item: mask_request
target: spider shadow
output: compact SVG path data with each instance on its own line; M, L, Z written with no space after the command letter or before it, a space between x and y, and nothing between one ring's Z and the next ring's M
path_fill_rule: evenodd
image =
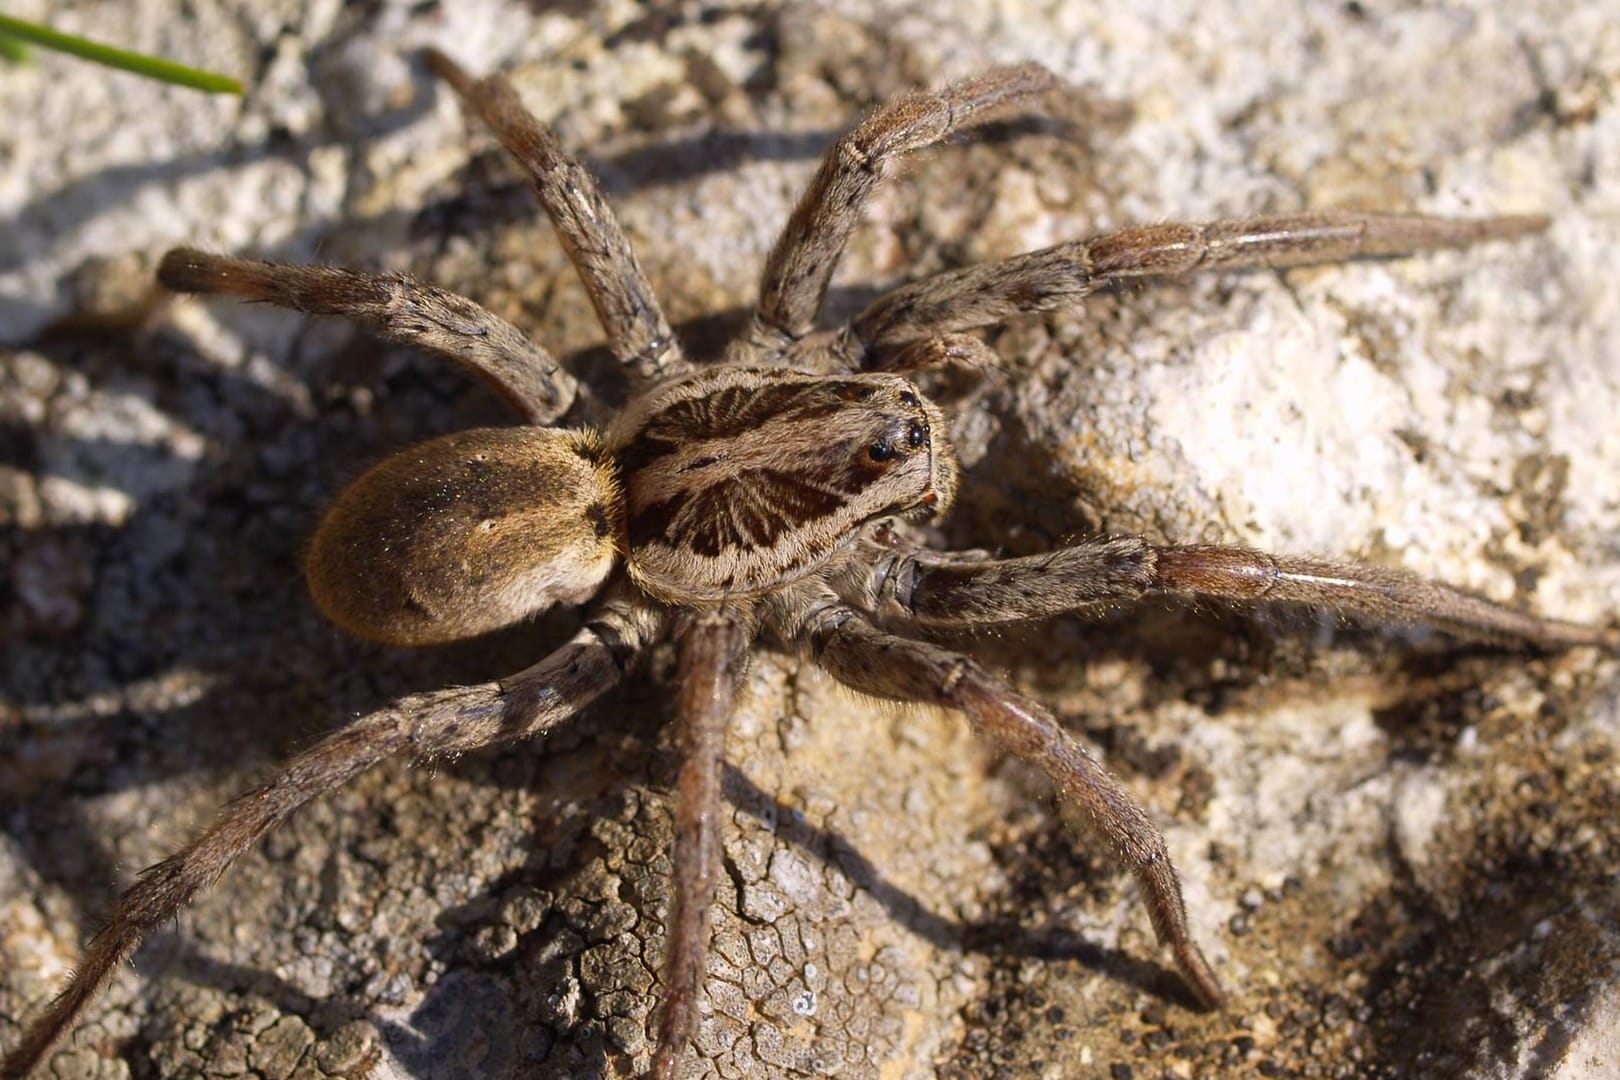
M758 786L739 769L728 763L723 771L723 793L728 802L763 823L775 826L775 835L804 854L836 865L855 887L869 894L894 922L941 951L1071 961L1147 993L1163 997L1165 988L1180 983L1174 972L1120 950L1085 941L1079 934L1059 928L1029 928L1007 919L960 922L936 913L922 900L891 881L857 846L837 831L808 823L794 808ZM1192 1002L1190 995L1174 995L1178 1001Z
M309 441L342 446L334 431L289 437L306 420L295 405L240 372L223 372L177 359L171 343L152 340L158 371L130 374L118 349L72 343L45 343L37 350L110 396L168 416L212 438L194 460L176 460L166 448L10 426L4 433L9 462L41 483L126 491L131 509L119 523L5 529L0 544L18 565L57 571L61 580L35 578L25 585L72 614L56 627L31 626L21 595L7 595L3 662L8 703L22 719L0 731L0 806L50 814L51 829L17 827L11 833L44 879L83 899L100 893L116 875L102 843L76 814L55 812L78 801L146 787L197 770L248 765L282 754L294 734L311 723L287 679L316 680L354 660L356 650L313 620L301 597L296 555L314 515L311 487L334 487L334 478L264 475L265 456L295 459L309 454ZM162 685L177 679L196 688L173 687L178 706L163 703ZM221 724L220 715L254 717L254 725ZM49 857L45 846L72 857Z

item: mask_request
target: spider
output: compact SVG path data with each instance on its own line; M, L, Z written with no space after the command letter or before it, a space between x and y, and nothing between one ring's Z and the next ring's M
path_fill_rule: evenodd
M537 344L472 301L402 276L260 262L181 249L164 257L159 281L176 292L221 293L363 322L379 336L443 354L492 385L524 423L455 433L400 451L366 471L339 495L314 533L305 566L312 599L342 629L384 643L427 646L508 627L556 604L590 604L578 633L535 665L501 680L409 696L352 722L296 757L275 778L235 799L191 844L140 874L66 986L0 1063L5 1078L29 1074L147 932L174 916L258 840L305 804L396 754L431 759L533 737L560 725L612 687L660 640L678 642L678 763L671 913L651 1076L674 1077L697 1028L719 861L721 746L753 640L766 633L793 644L840 683L874 697L953 708L1004 750L1036 766L1137 881L1155 930L1199 1006L1219 1009L1224 991L1189 930L1179 880L1158 827L1119 783L1045 708L963 655L927 640L929 630L1003 624L1168 593L1225 602L1282 601L1375 620L1426 624L1458 635L1539 646L1620 648L1620 630L1533 617L1398 571L1343 561L1272 555L1236 546L1155 544L1134 535L1092 539L1026 559L927 550L903 524L935 520L952 506L958 471L942 412L908 375L939 366L986 367L995 355L969 331L1072 303L1107 285L1210 268L1283 267L1511 239L1545 227L1537 216L1458 220L1412 215L1323 212L1135 228L942 274L894 289L835 332L814 329L829 280L866 201L896 158L1008 113L1030 109L1063 86L1040 65L1006 67L881 106L830 148L767 259L753 321L713 364L686 358L594 179L524 107L504 76L475 80L442 52L425 58L526 170L584 284L632 392L616 418Z

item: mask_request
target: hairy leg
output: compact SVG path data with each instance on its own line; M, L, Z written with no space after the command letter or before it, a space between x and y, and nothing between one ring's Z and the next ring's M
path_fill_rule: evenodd
M158 269L158 281L171 291L193 293L221 293L319 315L339 316L360 323L381 338L428 349L453 360L494 387L530 424L547 425L566 413L580 392L575 380L523 332L468 299L401 274L370 274L328 267L279 264L210 254L184 248L167 252Z
M659 631L661 616L626 604L607 605L573 639L536 665L499 682L412 695L350 723L296 757L276 777L227 804L217 821L180 851L143 871L119 900L108 924L91 940L83 960L60 995L24 1031L20 1042L0 1060L0 1078L19 1080L35 1068L121 962L130 957L146 934L168 921L227 870L236 859L305 804L341 786L375 764L398 754L427 758L451 755L540 733L571 716L616 683L637 652Z
M976 730L1011 753L1043 770L1068 804L1080 809L1096 834L1137 879L1158 939L1171 949L1188 986L1204 1008L1218 1008L1224 1003L1224 993L1189 930L1179 881L1160 830L1119 782L1039 704L989 675L971 659L938 646L885 633L852 608L836 604L812 605L796 634L808 646L817 663L846 685L873 696L952 708L964 712Z
M930 338L1000 323L1012 317L1078 303L1101 287L1132 278L1181 275L1198 270L1289 267L1367 257L1389 257L1523 236L1546 228L1545 217L1511 216L1466 220L1424 216L1325 211L1220 221L1207 224L1165 224L1132 228L1086 241L1071 242L1000 261L953 270L899 287L876 301L849 324L839 345L854 366L890 366L878 354Z
M442 52L429 48L424 54L428 66L489 124L507 150L532 177L538 199L553 222L563 246L582 278L593 307L608 336L610 348L636 383L686 372L689 366L627 239L593 175L563 149L552 131L537 120L524 106L510 82L499 74L478 81Z
M710 919L720 861L721 773L725 735L750 638L747 622L724 613L702 613L684 631L679 667L677 716L680 757L672 859L673 891L664 977L664 999L651 1075L656 1080L673 1080L689 1042L696 1029L698 997L705 971L710 941Z
M892 158L936 143L959 131L1028 107L1035 98L1061 84L1050 72L1035 63L992 70L937 91L906 95L876 110L828 150L813 181L800 200L768 258L761 285L761 294L752 330L733 347L755 355L777 357L811 330L835 267L871 193L876 188Z
M1088 541L1042 555L980 562L942 561L937 554L922 555L868 542L869 568L844 588L852 600L871 610L894 610L925 625L982 625L1049 616L1093 604L1134 601L1151 594L1173 593L1230 601L1279 601L1314 606L1386 623L1427 625L1467 638L1516 641L1549 648L1589 645L1620 651L1620 629L1538 618L1404 572L1360 563L1271 554L1231 545L1154 546L1137 537Z
M1000 368L1000 359L991 347L981 340L968 334L951 333L917 340L900 347L870 354L865 347L845 334L834 340L831 352L841 363L841 370L879 370L901 372L911 372L937 368L954 368L980 377Z

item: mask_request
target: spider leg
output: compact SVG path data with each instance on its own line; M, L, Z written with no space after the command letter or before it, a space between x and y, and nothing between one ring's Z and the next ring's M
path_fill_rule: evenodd
M573 715L613 685L661 626L661 615L631 605L609 603L569 641L539 663L502 681L412 695L352 722L296 757L275 778L228 803L215 823L178 852L143 871L120 898L108 924L89 943L85 957L58 997L26 1028L20 1041L0 1061L0 1077L13 1080L31 1072L122 961L130 957L146 934L171 919L201 891L214 883L243 853L308 802L330 792L386 758L405 753L420 759L452 755L541 733Z
M817 663L840 681L861 692L888 699L941 706L965 712L976 731L993 739L1001 748L1042 769L1068 804L1077 807L1113 853L1137 878L1157 937L1171 949L1189 987L1202 1007L1220 1008L1224 993L1190 932L1179 881L1160 830L1117 780L1039 704L989 675L972 659L939 646L886 633L850 606L827 602L811 605L796 636L807 644Z
M424 52L426 62L493 130L505 148L531 176L538 197L583 282L613 351L633 381L641 383L689 371L689 366L624 233L594 177L580 162L563 150L554 133L527 111L509 80L498 74L477 81L445 54L431 47Z
M369 274L329 267L279 264L211 254L183 247L166 253L157 271L160 284L175 292L228 294L315 314L337 316L358 322L383 339L418 346L448 357L492 386L531 424L546 425L566 413L580 392L577 383L546 352L511 324L469 300L402 274Z
M893 610L924 625L983 625L1049 616L1093 604L1131 602L1152 594L1174 593L1230 601L1280 601L1324 608L1385 623L1427 625L1467 638L1516 641L1548 648L1591 646L1620 651L1620 629L1536 617L1401 571L1359 563L1272 554L1235 546L1197 545L1152 545L1139 538L1123 537L1087 541L1039 556L981 562L947 561L891 549L872 540L865 577L851 584L858 603L873 610Z
M969 334L952 333L919 339L874 357L866 346L852 338L846 330L834 340L832 352L842 363L841 369L846 371L862 369L913 372L936 368L953 368L979 378L1000 367L1000 358L992 348L982 340Z
M1132 278L1179 275L1207 269L1281 268L1367 257L1389 257L1518 237L1546 228L1547 219L1537 216L1508 216L1477 219L1326 211L1219 221L1207 224L1164 224L1132 228L1085 241L1075 241L995 262L949 271L896 288L867 307L843 332L840 348L855 366L901 366L888 352L922 340L1000 323L1012 317L1075 304L1100 288Z
M721 771L725 735L751 635L748 622L728 614L709 611L696 617L684 634L679 664L677 716L680 764L678 773L674 847L672 855L673 891L664 977L665 994L651 1074L657 1080L672 1080L697 1025L699 992L705 972L717 875L720 863Z
M1061 84L1050 72L1036 63L995 69L939 90L906 95L877 109L828 150L812 183L801 198L767 260L753 327L732 349L778 356L811 330L837 262L870 194L875 190L892 158L939 142L955 133L1026 107L1033 99Z

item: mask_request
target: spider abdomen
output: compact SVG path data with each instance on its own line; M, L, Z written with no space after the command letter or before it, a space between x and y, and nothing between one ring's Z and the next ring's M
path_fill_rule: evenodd
M943 511L954 493L956 472L940 413L906 378L888 374L824 376L792 370L719 366L660 389L626 413L609 437L625 481L629 572L642 587L668 601L694 603L761 595L814 571L851 540L860 524L884 515Z
M344 630L376 640L405 646L455 640L498 629L558 603L577 603L591 596L612 568L622 516L614 467L595 432L516 427L475 429L424 442L383 459L350 484L334 501L311 540L306 563L309 592L323 612Z

